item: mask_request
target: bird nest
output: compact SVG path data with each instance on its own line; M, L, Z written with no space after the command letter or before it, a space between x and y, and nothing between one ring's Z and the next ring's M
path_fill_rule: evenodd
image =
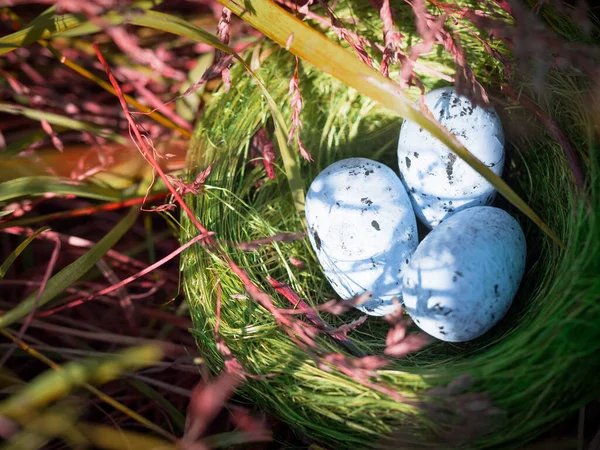
M598 153L594 151L589 82L584 72L555 67L545 71L541 90L539 80L527 74L509 49L463 20L449 20L446 26L460 42L469 65L502 117L506 138L505 180L541 217L565 244L564 250L499 195L495 204L517 217L525 233L528 247L527 270L508 315L492 330L476 340L458 344L436 342L421 348L406 317L362 319L360 312L330 300L336 298L303 231L303 218L294 199L294 188L306 190L317 174L331 163L347 157L364 157L379 161L397 171L397 141L402 119L334 79L300 60L297 81L303 100L299 138L314 160L310 162L277 143L273 114L255 80L240 63L232 66L230 90L221 89L211 97L197 125L186 164L190 181L213 163L201 192L186 196L186 201L201 223L214 234L218 246L196 244L184 252L181 263L183 285L194 324L193 331L207 366L215 373L224 367L247 374L242 393L248 400L281 418L307 437L338 448L363 448L386 442L392 448L414 445L502 448L526 441L600 394L598 377L600 344L600 194L598 178ZM286 123L294 123L295 108L287 91L297 63L293 55L264 39L244 56L265 86ZM380 14L365 2L341 2L334 11L339 19L353 22L351 32L382 46ZM426 91L450 84L448 79L458 73L452 54L436 47L420 58L415 70ZM413 11L407 4L392 2L406 49L420 39L415 30ZM572 40L580 36L570 20L552 11L542 15L550 26ZM199 233L184 214L180 240L187 242ZM300 180L289 171L290 161L299 168ZM420 91L412 86L408 91L417 99ZM368 49L376 58L377 47Z

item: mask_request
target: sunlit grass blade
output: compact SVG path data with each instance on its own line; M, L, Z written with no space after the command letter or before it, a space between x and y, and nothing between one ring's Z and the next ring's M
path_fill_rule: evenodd
M56 370L49 370L36 377L19 391L0 403L0 414L18 421L29 418L40 409L61 398L66 396L75 389L86 384L103 384L119 377L121 374L154 364L162 358L162 352L157 346L145 346L126 349L110 357L99 359L92 359L67 363Z
M88 21L85 17L72 14L67 14L59 15L55 13L56 6L51 6L34 19L24 28L16 32L7 35L0 38L0 56L21 47L26 46L40 40L48 39L68 30L75 28ZM133 1L130 6L138 13L147 9L157 6L162 1L142 1ZM94 31L87 30L83 30L83 34L89 34ZM93 27L92 30L97 31L99 27L89 23ZM13 18L16 18L16 14L12 13Z
M137 432L119 429L110 426L88 423L78 423L77 427L95 448L106 450L153 449L154 450L176 450L179 448L166 441Z
M111 397L96 388L87 382L83 382L82 386L94 395L112 407L156 433L169 439L174 440L173 436L152 422ZM35 358L41 361L57 372L61 372L63 368L15 336L6 330L0 328L0 333L15 343L25 351ZM162 358L164 352L157 345L143 345L129 350L139 349L141 352L145 349L159 353L155 356L157 361ZM113 354L106 358L114 357Z
M30 236L25 239L21 244L17 246L5 260L0 267L0 280L3 279L8 270L14 262L18 257L33 240L40 234L51 229L48 227L43 227L38 230Z
M356 57L317 31L290 14L270 0L255 0L250 3L238 3L231 0L218 0L222 5L230 9L237 15L264 34L299 57L323 71L335 77L357 91L399 114L404 119L413 121L428 131L447 146L496 188L498 192L533 221L559 245L565 248L560 239L516 192L503 180L459 143L456 137L435 120L430 120L414 106L412 99L400 90L395 83L362 62Z
M68 129L79 131L86 131L121 144L125 144L127 142L125 138L117 134L98 127L92 124L77 120L61 115L33 109L14 104L1 102L0 105L0 112L3 112L14 115L20 115L37 121L45 120L52 125L56 125Z
M83 17L69 14L51 16L27 28L0 38L0 55L25 45L33 43L39 40L46 40L52 37L64 37L80 35L89 35L101 31L101 27ZM222 42L215 36L183 19L168 14L147 10L136 9L135 14L120 14L112 11L101 18L109 24L114 25L128 24L151 28L206 43L228 54L233 54L233 50ZM55 26L47 25L58 23L64 26Z
M81 410L68 399L65 400L43 411L38 411L30 418L21 421L22 429L0 448L2 450L36 450L45 446L52 438L61 438L73 448L80 448L86 445L86 440L75 425Z
M131 227L137 218L139 213L139 207L133 207L125 217L93 247L86 253L52 277L48 282L44 291L37 302L38 306L42 306L50 301L83 276L112 248ZM18 321L30 313L36 303L37 291L19 303L16 307L0 316L0 330Z
M62 178L50 176L35 176L33 177L23 177L0 183L0 201L6 201L16 199L21 197L41 195L50 193L60 195L74 195L80 197L99 200L112 201L120 200L120 196L118 192L114 190L86 182L78 181L67 178Z
M70 15L56 15L52 13L45 13L29 26L23 29L0 38L0 55L7 53L21 47L34 43L39 40L43 39L47 39L59 32L78 26L81 20L74 16Z

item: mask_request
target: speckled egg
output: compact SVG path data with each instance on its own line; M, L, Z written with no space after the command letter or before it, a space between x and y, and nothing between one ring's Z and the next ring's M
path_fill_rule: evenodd
M356 307L369 315L381 316L393 312L397 307L394 298L401 302L402 273L418 243L416 220L408 195L398 176L388 167L378 162L363 158L351 158L336 162L325 169L312 182L306 197L305 210L309 239L327 278L335 291L345 300L369 291L372 295L370 300Z
M407 188L417 216L427 227L433 228L445 218L456 212L473 206L488 205L492 203L496 192L493 186L437 139L414 122L404 121L400 133L398 148L399 165L402 179ZM436 119L457 137L462 144L497 175L501 176L504 163L504 136L499 116L493 108L474 107L468 99L457 95L453 87L435 89L425 95L425 104Z
M525 237L517 221L504 210L488 206L479 206L460 211L445 220L426 236L418 247L404 272L403 285L403 299L407 311L417 326L429 334L444 341L459 342L475 339L491 329L507 312L516 293L525 270L526 254L526 244Z

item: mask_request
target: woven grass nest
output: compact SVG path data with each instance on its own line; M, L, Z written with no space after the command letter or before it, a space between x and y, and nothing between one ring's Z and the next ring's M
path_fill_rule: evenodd
M495 203L518 218L528 239L527 271L507 317L480 339L462 344L435 343L401 358L389 358L386 367L368 367L369 358L358 358L324 332L315 336L312 347L280 321L250 296L226 259L233 260L278 308L291 308L291 303L271 286L270 278L285 284L312 308L335 297L306 238L268 243L249 251L235 244L302 231L302 216L296 210L286 169L280 155L274 160L275 178L268 179L256 146L256 133L262 129L275 144L273 119L262 91L241 64L232 65L230 91L221 88L211 99L197 125L186 166L190 180L214 161L213 169L200 195L188 195L187 201L203 225L217 235L224 253L196 245L184 253L181 263L184 287L195 327L193 331L208 367L215 373L235 360L249 376L241 392L254 404L271 412L314 441L337 448L366 448L379 445L395 448L430 447L441 448L512 448L532 438L600 394L600 191L598 154L595 150L588 78L582 72L553 69L544 72L544 88L540 92L499 40L493 41L493 57L469 26L458 20L445 24L459 37L471 68L493 99L505 100L497 105L507 135L507 158L503 178L542 218L567 246L563 250L501 197ZM302 174L301 186L306 190L316 175L331 162L356 155L377 160L398 171L396 148L401 118L300 60L299 84L303 99L301 140L314 159L311 163L293 154ZM252 66L289 124L292 112L288 88L296 63L294 56L266 39L244 57ZM366 2L339 2L334 13L365 39L382 43L379 13ZM380 318L371 317L347 334L358 354L382 356L391 325ZM451 84L438 73L454 76L456 69L452 56L438 49L422 57L416 71L427 90ZM583 166L584 188L578 188L563 147L541 117L553 118L571 144ZM403 2L391 2L406 48L418 41L412 9ZM551 27L573 41L582 37L570 21L550 10L543 16ZM342 314L318 313L332 329L355 321L361 314L354 310ZM502 89L505 85L538 105L537 117L533 110L508 100ZM183 215L181 240L185 242L197 235L197 231ZM308 324L306 315L283 316ZM419 89L409 90L417 99ZM325 31L335 41L333 30Z

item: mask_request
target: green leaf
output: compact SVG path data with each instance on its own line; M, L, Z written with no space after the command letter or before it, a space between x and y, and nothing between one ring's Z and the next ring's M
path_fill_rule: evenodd
M30 26L1 38L0 39L0 55L7 53L16 49L36 42L41 39L48 39L57 33L79 25L81 19L71 15L56 15L52 12L46 11L32 22Z
M68 129L80 131L87 131L101 137L112 140L121 144L126 144L128 140L117 134L88 123L57 114L37 110L14 104L0 102L0 112L3 112L14 115L20 115L37 121L45 120L52 125L59 126Z
M37 410L60 398L65 397L76 388L88 384L103 384L117 378L123 373L153 364L162 358L162 352L157 346L143 346L126 349L108 358L71 362L59 367L55 370L51 369L34 378L17 393L0 403L0 415L18 420L28 416Z
M50 227L43 227L38 230L33 234L23 241L5 260L0 267L0 280L3 279L8 270L13 263L16 259L35 238L40 234L46 231L50 230Z
M103 238L86 253L52 277L48 282L44 291L38 301L38 306L42 306L49 302L71 285L77 281L91 269L121 238L131 227L135 222L139 213L139 207L132 207L126 216ZM0 330L18 321L29 314L32 310L36 302L37 290L24 300L17 306L0 317Z
M120 196L115 190L88 183L65 178L50 176L33 176L31 177L23 177L0 183L0 201L5 201L27 196L33 196L51 193L59 195L74 195L81 197L99 200L112 201L121 200Z
M76 426L92 444L96 448L104 450L145 449L168 450L176 450L180 447L168 442L149 435L133 431L118 429L112 426L103 425L88 423L80 423Z
M39 40L45 40L55 37L69 37L81 35L89 35L102 30L96 23L88 21L85 17L71 14L63 15L51 15L39 18L28 27L22 30L0 38L0 55L20 47L31 44ZM138 9L130 11L125 14L119 14L115 12L111 12L100 18L103 22L112 25L130 24L159 30L206 43L228 54L234 54L233 50L210 33L182 19L175 16L154 11Z

